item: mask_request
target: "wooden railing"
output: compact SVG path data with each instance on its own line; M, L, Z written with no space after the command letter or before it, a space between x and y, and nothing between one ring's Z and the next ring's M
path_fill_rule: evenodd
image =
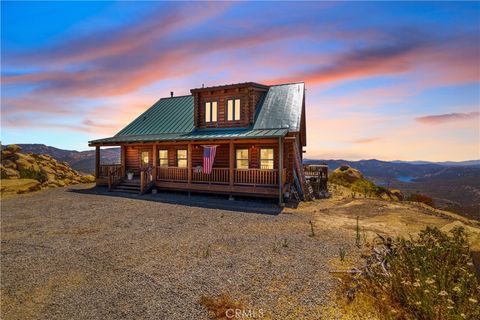
M143 194L147 189L152 182L153 182L153 178L152 169L150 166L149 168L145 168L140 171L140 194Z
M184 182L188 181L188 172L187 168L169 167L156 167L157 175L156 179L158 180L176 182Z
M119 167L123 172L123 166L120 164L109 164L107 165L100 165L99 168L99 178L108 178L109 172L111 172L113 170L117 170Z
M234 169L234 183L238 185L265 185L274 186L278 185L278 169Z
M100 166L100 171L102 175L106 170L106 174L108 182L108 190L109 190L119 184L122 180L124 176L123 167L122 165L107 165L103 166Z
M254 185L277 186L280 178L285 181L285 169L280 177L277 169L234 169L234 185ZM211 174L206 174L196 169L192 169L191 183L225 184L229 184L229 180L230 176L229 172L229 168L213 168ZM168 167L156 167L156 179L160 181L177 182L188 182L188 168Z
M221 184L228 184L229 182L229 168L212 168L212 170L210 174L203 173L203 171L201 170L196 169L192 169L192 182L208 183Z

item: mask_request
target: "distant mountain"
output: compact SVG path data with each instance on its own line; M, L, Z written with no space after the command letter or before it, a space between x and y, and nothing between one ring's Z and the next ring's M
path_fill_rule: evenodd
M374 159L357 161L337 160L320 160L304 159L305 164L328 164L330 172L344 163L361 171L367 178L379 185L402 190L407 193L414 193L419 192L434 198L435 203L437 207L463 214L480 220L480 169L479 160L474 160L462 162L446 162L436 163L421 161L408 162L400 161L387 162Z
M452 161L438 162L418 161L410 161L394 160L393 163L399 163L416 164L414 165L423 164L436 164L446 166L480 166L480 160L471 160L456 162Z
M95 173L95 150L83 151L69 150L65 150L41 144L18 144L21 148L23 153L47 154L60 161L65 161L74 169L83 173L90 174ZM101 159L102 163L117 163L120 159L120 148L106 148L101 150ZM6 146L2 145L2 149Z

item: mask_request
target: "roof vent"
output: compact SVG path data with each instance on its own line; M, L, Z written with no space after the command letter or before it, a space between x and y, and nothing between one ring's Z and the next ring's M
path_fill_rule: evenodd
M172 90L170 93L171 97L175 96L174 95L174 92Z

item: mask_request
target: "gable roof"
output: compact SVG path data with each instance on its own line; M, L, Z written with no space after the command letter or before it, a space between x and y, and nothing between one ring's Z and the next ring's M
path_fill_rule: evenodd
M194 114L193 109L194 99L191 95L188 96L181 96L169 98L162 98L118 133L115 136L143 135L173 133L180 133L191 132L194 128Z
M162 98L113 137L89 141L89 145L128 142L189 140L214 139L268 138L285 136L289 132L300 132L300 125L304 93L304 82L271 86L258 103L254 126L244 128L228 128L200 129L194 127L194 99L192 95L167 98Z

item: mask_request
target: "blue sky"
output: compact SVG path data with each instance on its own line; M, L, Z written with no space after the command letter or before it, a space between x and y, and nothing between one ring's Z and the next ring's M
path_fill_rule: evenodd
M113 135L161 97L168 96L170 91L186 95L194 87L249 81L271 84L293 81L305 81L307 92L307 123L308 135L307 158L369 158L436 161L480 159L479 89L480 69L480 4L476 2L367 3L331 2L234 3L90 2L5 2L1 4L2 143L41 143L67 149L85 150L89 140Z

